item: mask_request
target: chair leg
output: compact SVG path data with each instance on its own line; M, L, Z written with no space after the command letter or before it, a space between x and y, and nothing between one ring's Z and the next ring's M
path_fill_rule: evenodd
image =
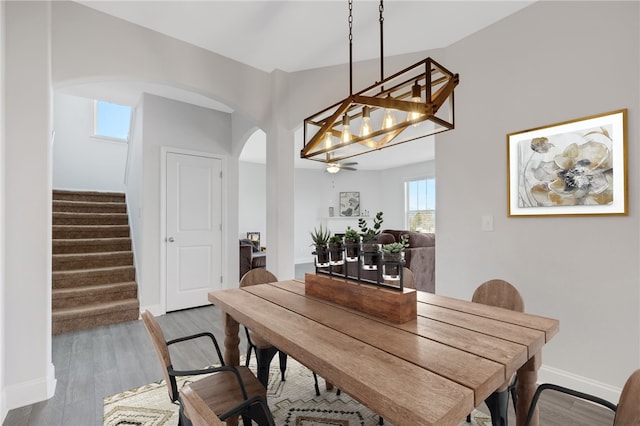
M516 388L514 385L510 390L512 402L513 402L514 411L516 410L517 402L518 398Z
M279 360L281 375L281 381L285 381L285 375L287 364L287 354L281 351L279 351Z
M379 416L378 426L379 424L380 426L384 425L384 421L383 417Z
M266 389L268 386L268 381L269 369L271 361L275 355L277 351L277 349L273 347L265 349L256 348L257 368L257 378L263 385Z
M186 416L183 404L180 404L179 408L178 425L179 426L192 426L190 419Z
M507 411L509 395L508 389L504 391L492 393L485 401L485 403L489 409L490 413L491 413L492 425L497 426L508 426Z
M466 420L467 423L471 423L471 414L468 414Z
M249 344L248 344L245 363L245 367L249 367L251 356L251 354L253 346Z
M316 396L320 396L320 392L318 383L318 379L316 374L317 373L313 372L314 382L314 384Z

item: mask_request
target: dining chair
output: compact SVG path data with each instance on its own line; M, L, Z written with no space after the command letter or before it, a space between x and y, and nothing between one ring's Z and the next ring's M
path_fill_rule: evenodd
M629 376L623 388L617 405L598 397L571 389L564 387L548 383L539 385L533 396L527 417L525 421L525 426L529 426L533 418L536 406L542 392L546 390L550 390L567 394L573 397L591 402L605 407L615 412L613 426L636 426L640 425L640 368Z
M207 388L202 389L199 382L185 384L181 389L180 400L184 405L186 413L190 420L192 426L201 426L222 425L224 421L228 418L244 414L260 426L275 426L275 422L272 415L265 398L261 396L256 396L243 402L224 413L217 415L206 402Z
M477 287L472 296L472 302L493 306L520 312L524 312L524 302L518 290L507 281L499 279L492 279L484 283ZM516 386L516 376L515 374L485 400L485 404L490 408L493 426L500 426L507 425L507 417L508 399L510 394L515 409L517 399ZM471 416L467 415L467 422L471 423Z
M259 381L266 387L268 386L268 376L271 362L277 352L279 357L281 376L281 381L285 381L285 376L287 361L287 354L279 350L269 342L258 334L244 326L247 340L247 351L246 355L245 366L249 366L252 351L255 353L257 366L257 376ZM267 269L257 268L248 271L240 280L239 287L241 288L261 284L272 283L278 281L277 277ZM316 395L319 397L320 393L317 377L314 372L314 380Z
M247 367L233 367L225 365L218 343L212 333L204 332L186 336L167 341L157 319L146 309L142 314L142 318L158 358L160 362L171 402L179 402L180 393L177 384L176 377L189 376L208 375L200 379L192 381L192 386L200 391L204 401L214 413L226 413L238 407L247 400L256 397L266 397L266 389ZM171 358L169 346L200 338L208 338L211 342L221 366L190 370L175 370ZM178 426L188 426L192 423L184 411L184 406L180 404ZM242 412L244 425L252 425L247 413Z

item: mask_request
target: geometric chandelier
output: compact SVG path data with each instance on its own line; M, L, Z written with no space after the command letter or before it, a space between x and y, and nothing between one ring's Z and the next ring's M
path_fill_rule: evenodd
M350 92L347 98L309 117L304 120L304 146L300 153L302 158L333 164L348 158L450 130L454 128L454 90L459 81L459 75L452 73L432 59L427 58L387 78L384 78L383 51L383 0L380 1L380 22L381 80L359 92L353 94L352 51L352 0L349 0L349 56Z

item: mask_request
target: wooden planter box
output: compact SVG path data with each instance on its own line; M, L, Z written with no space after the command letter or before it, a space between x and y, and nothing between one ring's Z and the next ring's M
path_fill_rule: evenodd
M307 295L325 300L396 323L403 323L417 319L417 298L415 289L393 290L333 276L319 275L308 272L305 276L305 291Z

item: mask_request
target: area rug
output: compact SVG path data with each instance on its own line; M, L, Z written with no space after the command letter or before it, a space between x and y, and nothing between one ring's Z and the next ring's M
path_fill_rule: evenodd
M313 376L310 370L289 357L285 381L281 381L277 361L270 371L267 398L277 425L290 426L370 426L378 425L378 416L366 407L357 402L344 393L337 395L337 390L327 391L323 380L319 378L321 394L318 398L315 394ZM170 402L164 380L104 398L104 426L147 426L178 425L178 405ZM472 423L461 422L459 426L491 426L490 417L478 411L473 411ZM192 378L186 377L178 379L178 389ZM385 420L384 425L394 426ZM254 373L256 365L250 365Z

